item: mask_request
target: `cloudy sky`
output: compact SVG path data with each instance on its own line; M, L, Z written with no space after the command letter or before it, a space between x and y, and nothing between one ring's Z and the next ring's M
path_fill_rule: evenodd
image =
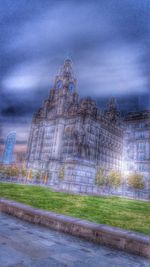
M6 135L10 130L17 130L18 142L25 142L32 115L48 95L51 86L60 66L67 55L73 60L75 75L78 81L78 91L81 96L92 96L97 100L98 104L103 106L109 97L114 96L118 99L122 111L138 110L150 108L150 100L149 96L150 84L149 76L150 68L150 0L97 0L87 1L77 0L11 0L0 0L0 23L1 27L0 36L0 101L1 123L0 133L1 137Z

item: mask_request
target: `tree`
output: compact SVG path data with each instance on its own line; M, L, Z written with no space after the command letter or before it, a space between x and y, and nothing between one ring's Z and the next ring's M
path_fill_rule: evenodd
M5 170L4 165L0 164L0 176L2 177L4 174Z
M59 171L59 179L64 180L64 166L62 166Z
M36 171L34 175L35 179L35 182L40 183L41 177L41 172L40 171Z
M20 174L21 172L21 177L26 177L27 173L27 172L26 168L21 168Z
M1 163L0 168L1 177L7 178L8 177L10 173L9 168L8 166L4 165L3 166Z
M44 183L46 184L48 181L48 176L47 171L44 175Z
M19 170L17 166L11 166L9 172L10 170L10 176L13 177L18 177L19 175Z
M12 170L12 167L10 166L5 166L4 171L4 175L7 179L8 178L12 176L11 174Z
M0 164L0 176L3 177L4 175L4 165Z
M121 186L122 182L122 177L121 172L115 170L111 170L113 171L110 171L107 177L107 184L110 186L117 188L120 186Z
M34 174L31 168L30 170L28 170L27 176L27 180L30 181L32 181L33 175Z
M139 190L140 190L144 189L145 185L144 180L144 176L136 172L133 173L128 176L128 185L133 188Z
M96 174L96 185L101 186L102 186L106 185L107 181L106 183L107 178L105 174L105 172L103 168L99 168Z

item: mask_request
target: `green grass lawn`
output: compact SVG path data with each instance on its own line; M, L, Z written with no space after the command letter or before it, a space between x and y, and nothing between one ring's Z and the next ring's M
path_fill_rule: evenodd
M4 183L0 183L0 197L2 197L26 204L34 207L76 217L102 224L105 224L122 228L139 232L147 234L150 234L150 203L142 201L125 199L126 198L112 197L107 197L85 196L75 195L71 194L54 192L48 188L37 186L27 185L23 185Z

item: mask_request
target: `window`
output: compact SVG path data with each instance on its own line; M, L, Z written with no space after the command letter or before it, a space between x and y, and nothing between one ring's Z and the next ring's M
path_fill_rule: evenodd
M139 128L144 128L145 124L144 122L140 122L139 124Z
M145 154L141 153L139 155L138 153L137 159L140 160L144 160L144 155Z
M144 165L139 165L139 171L144 171Z
M131 129L132 128L132 124L128 124L128 129Z
M143 140L144 136L144 132L141 132L140 134L140 138L142 138Z
M145 133L143 132L136 132L135 135L136 139L144 139L145 135Z
M145 149L145 143L138 143L137 145L137 149L141 151L144 151Z

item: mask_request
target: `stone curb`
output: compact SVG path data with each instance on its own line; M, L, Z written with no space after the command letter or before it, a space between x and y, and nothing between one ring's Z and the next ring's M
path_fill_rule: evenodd
M51 212L45 211L38 209L19 203L4 199L0 199L0 211L14 216L29 222L41 225L76 236L81 237L87 240L95 242L99 244L104 245L131 253L150 258L150 236L145 235L136 233L131 231L123 230L119 228L108 226L87 221Z

